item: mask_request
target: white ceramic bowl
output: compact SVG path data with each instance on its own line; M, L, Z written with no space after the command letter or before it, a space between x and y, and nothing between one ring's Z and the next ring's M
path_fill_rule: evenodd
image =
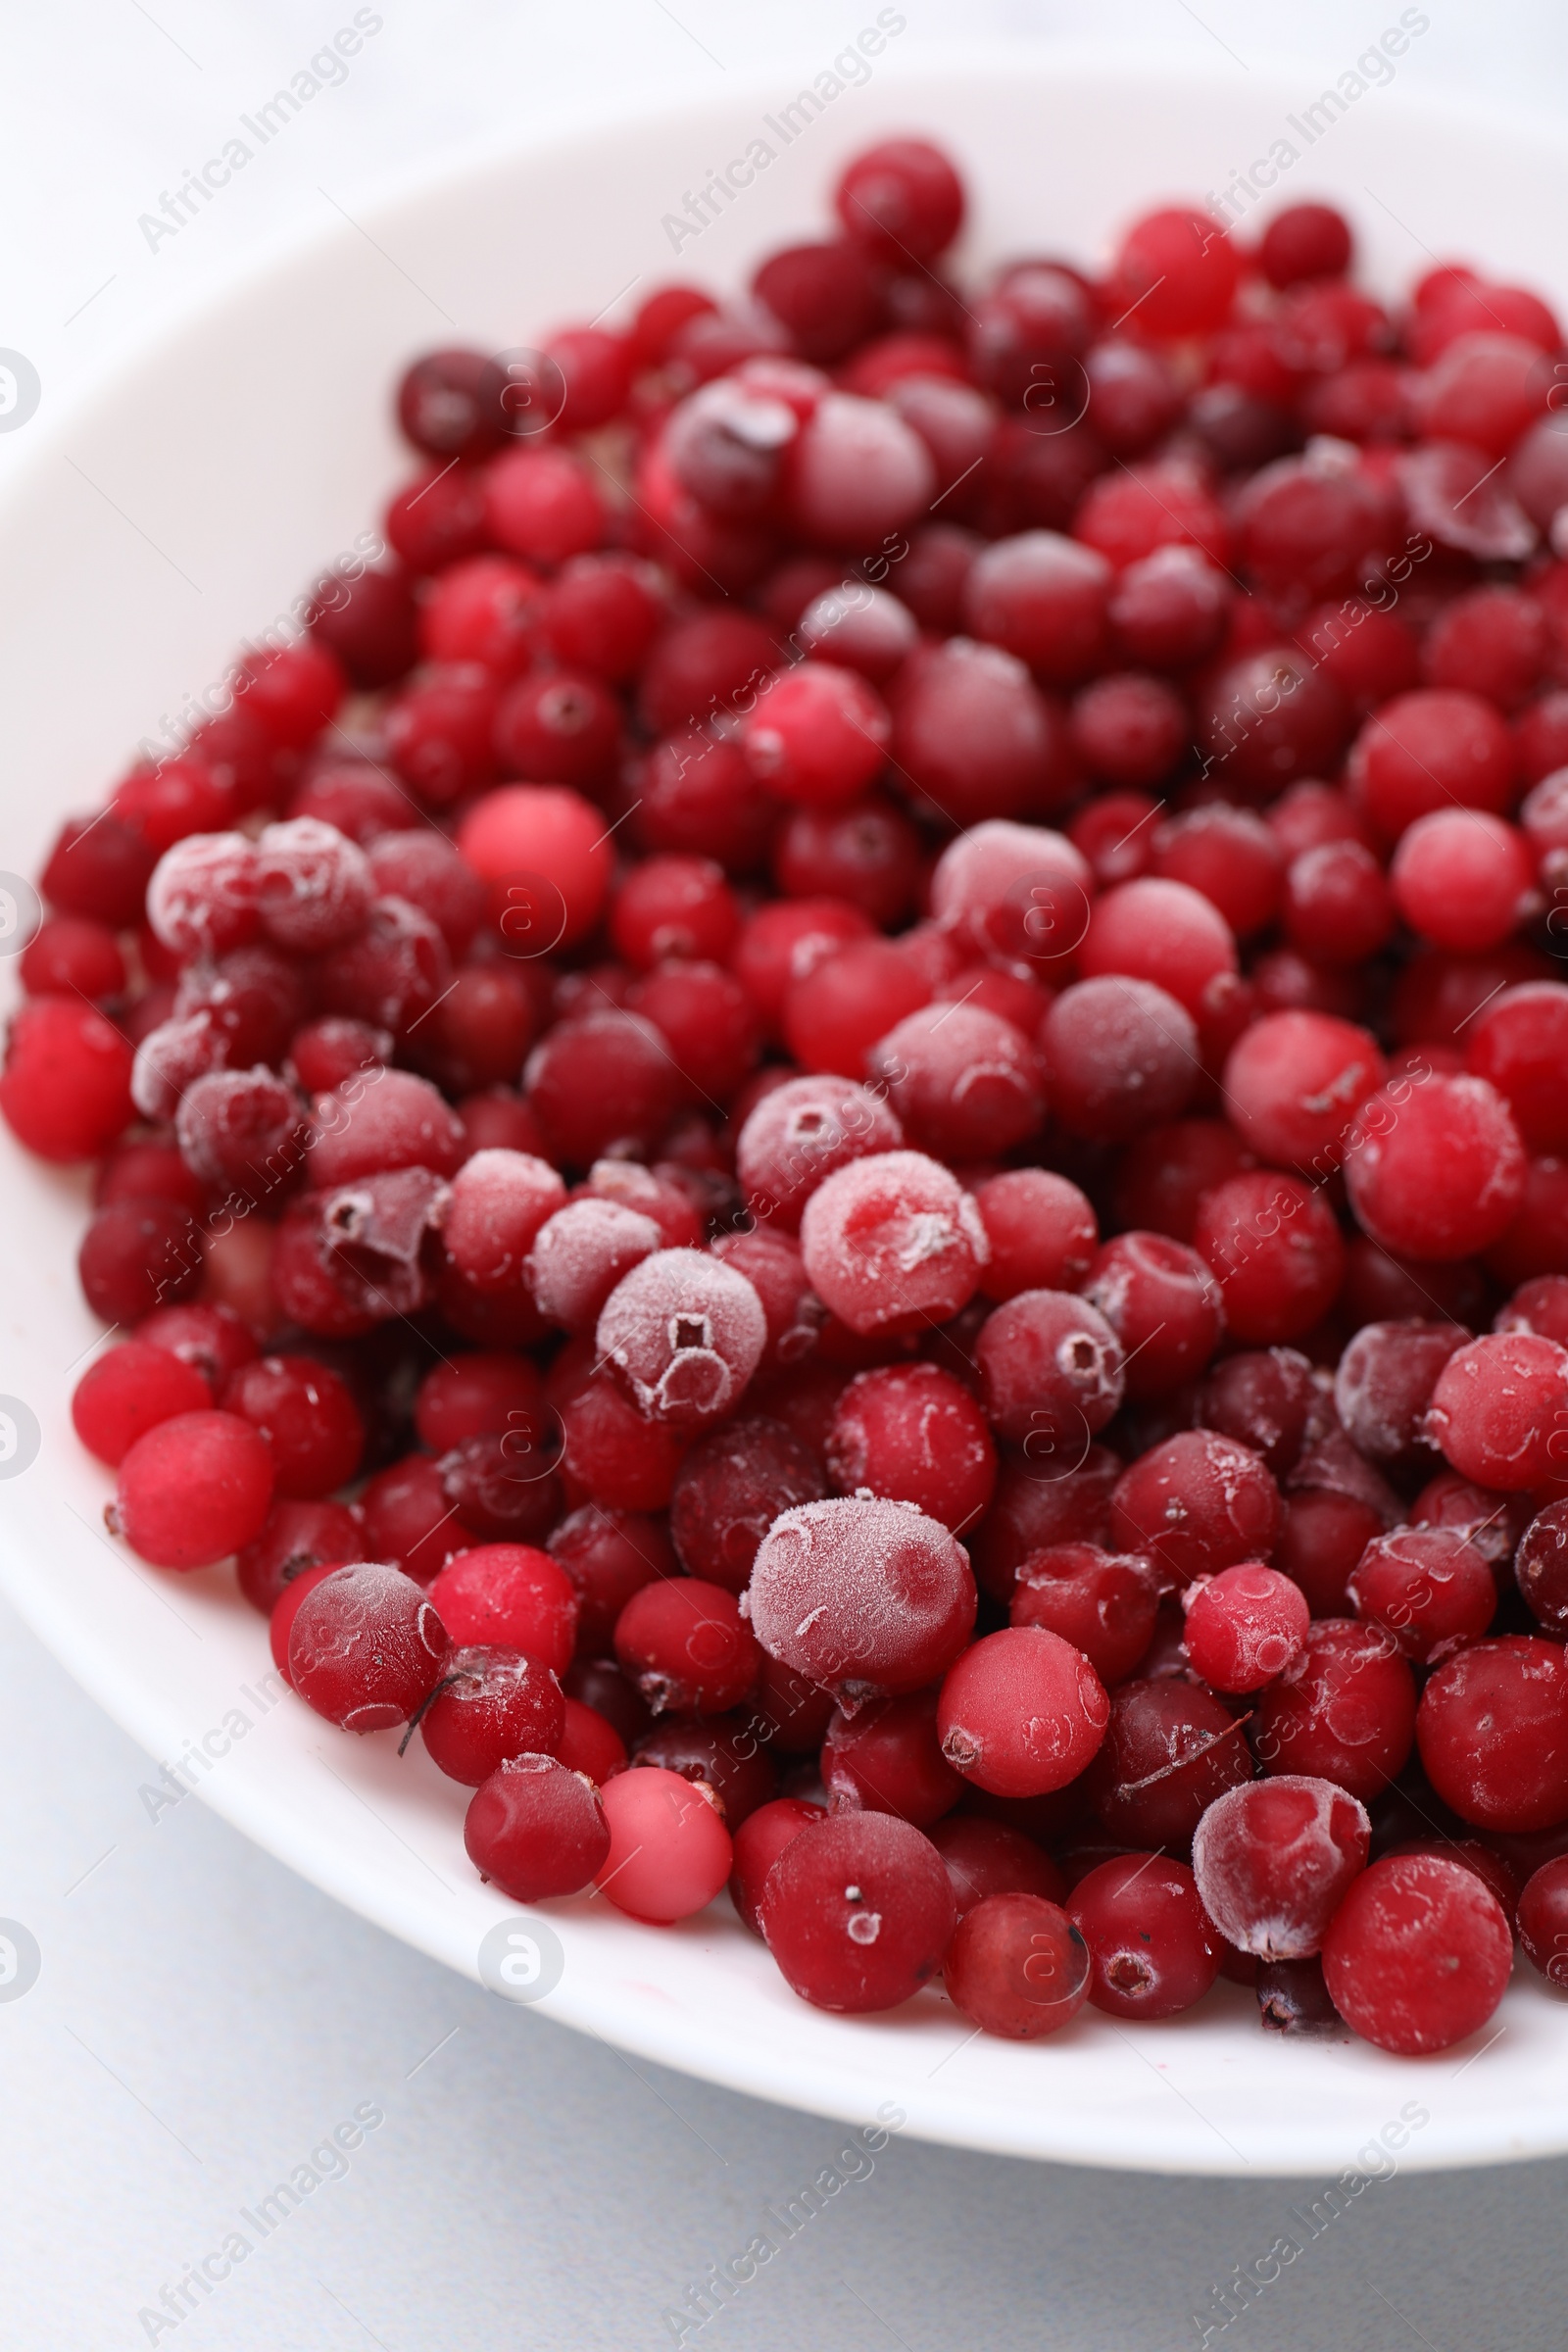
M1283 138L1300 151L1272 201L1327 192L1353 212L1374 277L1395 288L1438 255L1465 255L1563 298L1568 152L1502 121L1403 103L1398 89L1371 87L1309 149L1298 124L1317 90L1218 65L1213 74L1091 58L981 51L903 71L894 39L866 85L834 98L787 145L763 123L821 69L692 107L494 156L357 205L355 219L273 259L169 329L56 426L40 416L6 500L0 616L8 758L0 774L0 867L29 872L65 812L95 807L127 754L366 526L407 466L387 421L389 382L411 355L444 340L506 348L673 276L734 285L763 249L821 220L832 175L848 152L892 128L929 129L960 160L974 199L967 265L1025 248L1096 254L1129 214L1161 197L1207 194ZM1126 2031L1091 2013L1043 2047L977 2038L936 1992L882 2020L844 2022L799 2003L723 1902L675 1931L649 1931L582 1898L549 1913L563 1967L544 2013L702 2078L859 2124L892 2104L916 2135L1002 2152L1126 2168L1332 2177L1415 2101L1400 2163L1437 2168L1568 2148L1568 2012L1537 1982L1518 1982L1484 2035L1428 2063L1397 2062L1361 2043L1298 2044L1259 2033L1250 1995L1223 1984L1196 2015ZM0 1140L6 1256L4 1387L38 1417L42 1450L1 1489L0 1580L19 1610L102 1705L160 1761L179 1761L221 1815L323 1889L462 1973L479 1975L479 1944L510 1907L478 1883L461 1849L462 1795L416 1747L399 1764L390 1738L341 1738L270 1684L266 1630L220 1570L180 1579L139 1566L101 1533L110 1478L75 1443L67 1411L74 1372L100 1337L74 1279L84 1188L33 1162ZM779 152L722 218L672 252L664 216L759 135Z

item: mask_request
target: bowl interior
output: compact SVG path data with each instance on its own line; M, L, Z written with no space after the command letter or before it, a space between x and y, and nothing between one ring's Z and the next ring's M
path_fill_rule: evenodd
M165 750L242 642L287 612L312 575L374 522L408 466L388 421L388 386L409 357L442 342L523 347L556 323L631 306L662 279L733 287L764 249L823 222L834 173L851 151L894 127L929 130L960 161L974 200L962 270L1024 251L1099 256L1127 218L1161 197L1221 194L1261 160L1275 192L1237 211L1326 193L1352 212L1371 277L1391 289L1454 254L1562 298L1568 285L1557 230L1568 195L1568 155L1501 121L1406 101L1375 78L1335 116L1315 91L1262 78L994 50L903 66L894 35L884 49L695 106L477 160L374 199L189 312L36 439L8 485L0 634L10 756L0 776L0 867L29 874L67 812L92 809L140 741ZM1568 2146L1568 2016L1540 1985L1518 1984L1478 2044L1415 2068L1360 2044L1296 2045L1258 2033L1251 1996L1226 1985L1197 2015L1126 2033L1092 2015L1043 2048L977 2039L936 1992L886 2018L850 2024L800 2005L724 1903L674 1931L643 1930L585 1897L552 1909L539 1938L561 1963L548 2013L693 2074L813 2110L1002 2152L1175 2172L1339 2173L1385 2124L1419 2111L1398 2161L1432 2167L1545 2153ZM220 1570L180 1579L138 1566L101 1532L110 1478L74 1440L69 1392L100 1336L74 1280L84 1185L32 1162L0 1137L0 1212L10 1237L5 1387L38 1420L40 1448L24 1470L0 1469L0 1579L13 1601L85 1687L155 1756L251 1837L346 1903L471 1977L509 1905L477 1882L461 1851L462 1795L415 1746L400 1764L390 1736L344 1740L297 1705L271 1674L265 1628ZM753 181L703 221L690 203L731 158L751 156Z

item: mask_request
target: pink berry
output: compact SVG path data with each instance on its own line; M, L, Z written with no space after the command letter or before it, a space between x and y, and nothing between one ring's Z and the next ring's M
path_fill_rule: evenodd
M733 1845L712 1793L706 1784L693 1784L675 1772L652 1767L618 1774L601 1789L599 1800L610 1834L609 1849L593 1875L595 1886L615 1908L647 1924L667 1925L705 1909L726 1883L733 1867Z

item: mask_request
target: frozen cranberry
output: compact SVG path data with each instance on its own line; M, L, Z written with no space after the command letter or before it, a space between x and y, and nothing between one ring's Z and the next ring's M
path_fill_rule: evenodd
M1433 688L1401 695L1373 714L1353 748L1348 771L1355 796L1383 837L1395 841L1418 818L1451 804L1502 814L1512 799L1513 760L1505 723L1489 703L1465 691Z
M962 1386L935 1365L922 1363L872 1369L852 1382L839 1400L825 1453L830 1478L842 1494L869 1493L911 1503L960 1535L970 1529L990 1502L996 1476L995 1450L979 1409Z
M1528 1880L1518 1899L1519 1941L1523 1952L1540 1974L1559 1989L1568 1977L1568 1900L1564 1900L1568 1874L1561 1856L1541 1866Z
M1321 1399L1309 1361L1293 1348L1275 1348L1231 1354L1212 1367L1198 1398L1199 1422L1236 1440L1261 1455L1277 1478L1283 1478L1295 1465Z
M1489 1082L1505 1100L1528 1150L1555 1153L1568 1150L1568 1112L1559 1076L1568 1048L1568 989L1556 982L1541 981L1503 990L1479 1015L1466 1040L1466 1064L1473 1074Z
M828 1307L856 1332L901 1334L955 1315L974 1294L989 1246L971 1200L941 1164L912 1152L884 1152L834 1170L808 1198L802 1223L803 1253L814 1290Z
M207 1566L256 1540L266 1520L273 1487L272 1459L265 1440L247 1422L230 1413L198 1409L164 1419L133 1442L120 1463L116 1499L106 1512L106 1523L141 1557L165 1568L191 1569Z
M138 1438L173 1416L204 1411L212 1405L212 1389L198 1370L172 1353L134 1338L96 1359L78 1381L72 1397L72 1421L82 1444L100 1460L117 1467Z
M1235 1565L1188 1587L1182 1597L1186 1613L1184 1640L1191 1666L1215 1690L1230 1692L1250 1692L1276 1679L1300 1652L1310 1623L1306 1597L1288 1576L1256 1563Z
M524 1544L495 1543L458 1551L429 1586L431 1601L454 1642L462 1646L492 1644L518 1650L555 1674L563 1673L572 1657L577 1615L576 1592L564 1568L546 1552Z
M1499 944L1515 929L1528 904L1533 874L1522 836L1499 818L1480 809L1441 808L1415 819L1400 837L1390 873L1395 896L1405 920L1420 936L1443 948L1463 952L1478 952Z
M1163 987L1150 980L1117 976L1088 978L1067 989L1050 1007L1039 1032L1055 1113L1069 1131L1095 1143L1123 1142L1182 1111L1200 1073L1197 1029L1185 1006Z
M1109 1694L1109 1714L1103 1741L1092 1764L1085 1788L1102 1826L1111 1838L1128 1842L1186 1847L1205 1808L1226 1790L1251 1778L1251 1764L1239 1723L1217 1698L1184 1680L1169 1679L1126 1681Z
M697 1250L659 1250L623 1277L600 1313L595 1344L645 1416L688 1430L730 1412L758 1367L766 1336L765 1317L754 1287L734 1269Z
M954 1898L945 1867L932 1844L912 1826L885 1813L844 1813L806 1827L786 1845L767 1876L759 1909L764 1937L791 1988L815 2006L852 2014L892 2008L912 1995L940 1967L956 1922Z
M944 1981L953 2003L985 2032L1014 2040L1031 2040L1061 2029L1078 2013L1089 1993L1091 1967L1089 1950L1080 1929L1056 1903L1029 1890L989 1893L961 1916L945 1962Z
M1065 1292L1025 1291L997 1308L986 1321L976 1347L985 1411L998 1433L1023 1447L1027 1459L1059 1463L1083 1457L1091 1438L1106 1424L1121 1402L1124 1381L1122 1349L1111 1326L1096 1308Z
M944 1755L968 1779L1000 1795L1036 1796L1065 1786L1085 1768L1100 1745L1109 1716L1103 1685L1085 1655L1059 1636L1040 1626L1022 1625L985 1636L947 1673L938 1701L938 1727Z
M729 1894L743 1923L757 1936L761 1936L760 1906L762 1891L771 1868L790 1842L807 1827L825 1818L822 1806L801 1798L779 1797L757 1808L732 1832L734 1855Z
M29 996L76 996L87 999L115 997L125 985L125 962L114 934L108 927L85 916L60 915L46 918L19 957L19 975Z
M1356 840L1331 841L1306 850L1292 860L1286 875L1283 914L1286 933L1298 948L1333 966L1359 962L1383 946L1395 926L1394 904L1383 872L1372 853Z
M865 1055L867 1077L882 1084L909 1141L918 1148L958 1161L995 1157L1027 1140L1043 1123L1045 1108L1043 1074L1038 1056L1012 1023L972 1004L959 1002L924 1006L897 1024Z
M347 1483L358 1469L365 1442L365 1427L348 1385L325 1365L300 1355L275 1355L256 1359L233 1372L221 1396L223 1410L243 1417L262 1434L271 1448L276 1493L285 1497L318 1499Z
M581 1890L603 1869L611 1844L611 1833L599 1795L587 1777L549 1755L530 1753L508 1757L482 1782L468 1807L465 1823L465 1846L477 1871L514 1901L529 1903Z
M1415 1729L1415 1690L1409 1667L1387 1630L1341 1619L1324 1619L1309 1627L1302 1654L1257 1698L1253 1729L1257 1753L1266 1773L1301 1774L1329 1779L1366 1803L1401 1770L1411 1751Z
M1120 1548L1152 1554L1163 1575L1179 1587L1242 1562L1268 1557L1279 1531L1282 1505L1276 1485L1260 1456L1217 1432L1200 1428L1178 1433L1144 1455L1121 1476L1112 1499L1112 1526Z
M176 1201L152 1198L132 1198L109 1204L97 1210L83 1237L77 1255L77 1274L88 1305L107 1323L134 1324L162 1303L188 1298L200 1283L202 1264L202 1238L188 1210Z
M42 896L59 913L94 920L114 929L132 926L141 919L147 886L158 860L156 849L139 828L110 813L68 819L44 863L39 879Z
M1004 1456L1000 1466L996 1498L973 1540L976 1568L985 1590L1004 1602L1011 1595L1016 1576L1030 1554L1058 1544L1101 1543L1108 1538L1110 1494L1123 1469L1118 1457L1102 1446L1078 1445L1054 1461Z
M445 1493L437 1464L426 1456L413 1454L379 1472L368 1485L362 1498L367 1548L397 1565L419 1582L428 1584L453 1552L465 1549L473 1542L473 1533L460 1518Z
M588 1504L568 1514L549 1533L549 1553L566 1570L578 1598L577 1640L579 1650L601 1648L610 1642L616 1620L631 1595L654 1579L675 1574L675 1554L662 1523L641 1514Z
M644 1585L626 1603L615 1626L615 1651L622 1668L656 1712L716 1713L739 1704L749 1693L757 1675L757 1645L748 1627L740 1620L734 1595L721 1587L689 1577L660 1580Z
M358 1512L342 1503L281 1499L273 1502L260 1535L236 1555L237 1582L246 1598L265 1615L273 1616L280 1595L308 1572L353 1562L364 1546Z
M493 539L508 552L551 568L601 544L608 514L588 464L570 452L557 448L519 448L505 453L492 464L485 480L486 520Z
M1031 1838L998 1820L964 1813L951 1814L929 1827L928 1834L947 1867L960 1922L976 1904L992 1896L1022 1893L1058 1903L1066 1889L1060 1870Z
M258 1352L255 1339L240 1317L225 1305L208 1300L197 1303L165 1305L154 1310L138 1327L136 1339L173 1353L198 1370L216 1391L238 1366L253 1359Z
M1306 1958L1321 1948L1341 1902L1366 1865L1371 1828L1363 1805L1328 1781L1301 1776L1280 1776L1230 1790L1207 1810L1194 1837L1194 1873L1205 1913L1234 1945L1269 1960Z
M478 467L449 463L420 471L391 498L382 515L386 541L395 555L412 574L429 576L480 554L485 544L482 476Z
M498 1149L477 1152L463 1164L454 1179L444 1228L445 1246L466 1279L487 1294L514 1290L522 1283L524 1264L542 1227L565 1202L563 1180L545 1161L526 1152Z
M1119 649L1127 658L1157 669L1182 668L1214 652L1223 635L1232 593L1226 575L1195 545L1165 544L1127 565L1119 574L1108 601L1107 616Z
M1137 1150L1126 1154L1115 1187L1114 1204L1117 1222L1168 1234L1173 1239L1192 1242L1199 1202L1204 1194L1229 1176L1250 1165L1252 1160L1230 1126L1219 1119L1189 1118L1151 1130Z
M540 1543L560 1512L563 1494L555 1471L561 1457L561 1427L556 1415L547 1407L514 1408L507 1431L485 1433L461 1439L437 1463L442 1493L450 1509L474 1535L490 1543L528 1545Z
M524 1070L528 1102L559 1157L585 1167L618 1144L652 1145L662 1133L677 1103L678 1076L661 1032L643 1016L609 1007L560 1022L532 1052Z
M1352 247L1351 232L1342 214L1329 205L1309 202L1287 207L1276 215L1265 229L1259 250L1260 265L1270 284L1280 291L1306 280L1344 276L1349 267Z
M787 517L799 535L812 544L855 551L873 547L927 513L938 487L934 463L923 440L889 405L831 390L822 397L786 453L784 501Z
M294 1612L288 1640L288 1681L315 1710L341 1728L363 1734L410 1721L434 1690L450 1647L441 1621L420 1587L396 1569L379 1564L360 1563L333 1569L305 1594Z
M1551 1634L1568 1632L1568 1502L1554 1500L1540 1511L1524 1532L1515 1554L1514 1569L1519 1590L1535 1618Z
M737 1592L745 1590L759 1544L780 1512L822 1496L825 1485L811 1456L781 1424L760 1418L738 1421L699 1441L681 1465L671 1502L671 1537L687 1572Z
M1045 1169L1019 1169L991 1178L975 1189L974 1200L990 1245L990 1260L982 1271L981 1286L986 1296L999 1302L1015 1297L1024 1290L1073 1289L1087 1272L1098 1243L1098 1226L1093 1208L1083 1194L1066 1179Z
M1184 1245L1154 1233L1134 1231L1117 1236L1100 1248L1081 1293L1105 1319L1121 1344L1125 1359L1125 1395L1136 1402L1167 1395L1202 1371L1218 1344L1223 1324L1220 1288L1201 1256Z
M1054 710L1031 681L1025 664L995 644L981 644L959 637L920 651L906 663L891 693L892 733L891 756L903 781L953 825L1030 814L1060 800L1069 781L1064 731Z
M1298 1177L1258 1171L1230 1176L1201 1199L1195 1223L1194 1244L1220 1281L1227 1325L1236 1338L1255 1344L1271 1344L1298 1339L1321 1319L1339 1291L1345 1264L1344 1243L1321 1191Z
M1135 305L1141 332L1159 337L1207 332L1220 324L1228 313L1240 272L1239 259L1225 232L1210 215L1170 207L1143 217L1125 236L1114 263L1110 300L1124 314Z
M1371 1541L1348 1583L1348 1599L1359 1617L1389 1629L1406 1654L1423 1662L1486 1634L1496 1608L1496 1588L1488 1562L1456 1528L1408 1528Z
M1512 1966L1512 1941L1503 1908L1473 1872L1457 1862L1432 1855L1390 1855L1375 1863L1355 1882L1328 1931L1323 1953L1325 1983L1338 2010L1363 2037L1401 2056L1418 2056L1447 2047L1485 2025L1502 1996Z
M949 159L927 141L906 138L886 141L861 153L843 172L835 192L835 208L848 235L880 262L896 265L907 261L923 264L933 261L955 240L963 218L963 185Z
M487 886L500 918L503 937L515 952L546 953L558 945L571 946L595 925L607 896L612 855L602 815L575 792L554 783L505 785L474 802L460 827L457 846L463 858ZM532 921L525 936L521 921L510 921L508 907Z
M595 1887L617 1909L648 1924L666 1925L704 1909L728 1880L733 1866L732 1843L711 1789L662 1768L649 1767L616 1775L599 1793L610 1834L609 1848L594 1875Z
M560 1396L558 1406L564 1437L564 1465L573 1496L589 1497L606 1507L645 1511L662 1509L669 1502L685 1445L685 1435L664 1423L647 1421L607 1373L573 1382Z
M961 1649L973 1625L977 1597L965 1555L944 1528L907 1503L859 1496L808 1503L780 1514L757 1552L747 1603L753 1630L769 1655L842 1696L918 1690L935 1679Z
M523 1268L527 1284L544 1319L571 1332L592 1331L608 1298L625 1275L662 1247L661 1231L651 1218L613 1201L588 1197L569 1201L541 1225Z
M92 1006L73 998L40 997L19 1008L11 1024L0 1081L0 1109L22 1144L44 1158L63 1162L97 1155L113 1142L131 1118L131 1050L118 1030Z
M594 1784L596 1788L628 1766L625 1745L612 1724L595 1709L568 1695L564 1699L565 1726L555 1752L560 1761Z
M1103 1684L1112 1685L1124 1681L1147 1651L1155 1624L1158 1591L1146 1563L1132 1555L1112 1555L1092 1543L1068 1542L1034 1551L1023 1560L1008 1607L1013 1626L1041 1627L1060 1637L1087 1656Z
M1375 1461L1411 1464L1423 1458L1413 1450L1425 1436L1425 1418L1435 1385L1446 1363L1469 1336L1461 1326L1436 1321L1387 1321L1364 1324L1348 1345L1335 1374L1335 1402L1343 1424L1358 1449Z
M432 1701L419 1720L420 1736L435 1764L448 1776L476 1788L512 1757L555 1754L564 1728L565 1704L553 1675L517 1652L501 1647L469 1646L448 1651Z
M1151 982L1178 1001L1195 1017L1201 1013L1211 982L1238 969L1235 943L1227 923L1207 900L1184 884L1151 877L1123 884L1105 894L1095 906L1078 955L1080 968L1089 979L1110 974Z
M878 924L893 925L908 912L918 881L920 836L890 802L874 794L831 809L799 808L789 817L774 846L773 870L779 888L791 897L833 896L855 906Z
M1097 2008L1116 2018L1156 2018L1174 2015L1194 2005L1213 1985L1220 1960L1220 1937L1203 1913L1193 1873L1184 1863L1152 1853L1123 1855L1099 1865L1082 1878L1066 1899L1066 1914L1087 1944L1090 1958L1089 2000Z
M925 1830L951 1810L963 1792L964 1782L945 1758L938 1740L936 1692L930 1690L871 1700L849 1713L837 1712L829 1724L821 1753L822 1778L833 1813L871 1811L894 1815Z
M1284 1011L1265 1016L1247 1030L1227 1059L1224 1077L1227 1113L1247 1144L1265 1160L1325 1175L1339 1161L1354 1113L1384 1079L1387 1067L1372 1036L1354 1024L1311 1011Z
M1228 792L1245 801L1264 801L1290 781L1337 766L1352 713L1329 668L1292 645L1274 643L1243 654L1207 678L1197 706L1197 741L1204 757L1203 773L1221 778Z
M796 347L808 361L826 366L838 361L875 329L881 318L878 278L862 244L854 240L794 246L774 251L753 275L753 294L786 326Z
M426 354L408 368L399 385L395 407L399 425L414 446L442 459L482 456L499 446L507 430L504 373L498 364L477 351L453 347Z
M1273 1556L1278 1567L1302 1589L1314 1618L1343 1618L1350 1611L1348 1583L1367 1544L1382 1533L1386 1523L1383 1513L1362 1498L1328 1489L1306 1489L1288 1497L1281 1534Z
M1511 1493L1538 1487L1559 1474L1568 1456L1568 1348L1529 1332L1488 1334L1452 1353L1437 1378L1425 1430L1458 1472L1486 1488Z

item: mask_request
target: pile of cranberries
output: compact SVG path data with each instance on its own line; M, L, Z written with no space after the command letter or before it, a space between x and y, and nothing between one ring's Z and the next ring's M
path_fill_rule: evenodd
M1171 2016L1225 1977L1255 1985L1267 2024L1346 2023L1390 2051L1430 2053L1485 2024L1522 1948L1552 1984L1568 1981L1568 462L1558 322L1534 294L1445 264L1396 313L1351 283L1348 224L1323 205L1290 207L1250 249L1189 210L1139 220L1102 275L1033 256L961 295L942 272L964 193L938 150L908 138L850 166L830 237L772 255L738 302L662 286L624 327L569 327L517 374L466 349L420 358L396 391L416 468L384 516L395 563L320 581L304 635L240 661L226 709L62 831L45 866L0 1102L32 1152L99 1165L79 1278L113 1337L74 1393L80 1442L119 1477L108 1524L141 1559L175 1572L230 1559L298 1699L348 1732L413 1738L471 1795L464 1835L476 1870L521 1903L583 1891L655 1924L691 1917L725 1888L801 1997L838 2012L889 2009L933 1978L986 2031L1039 2037L1091 2004L1118 2020Z

